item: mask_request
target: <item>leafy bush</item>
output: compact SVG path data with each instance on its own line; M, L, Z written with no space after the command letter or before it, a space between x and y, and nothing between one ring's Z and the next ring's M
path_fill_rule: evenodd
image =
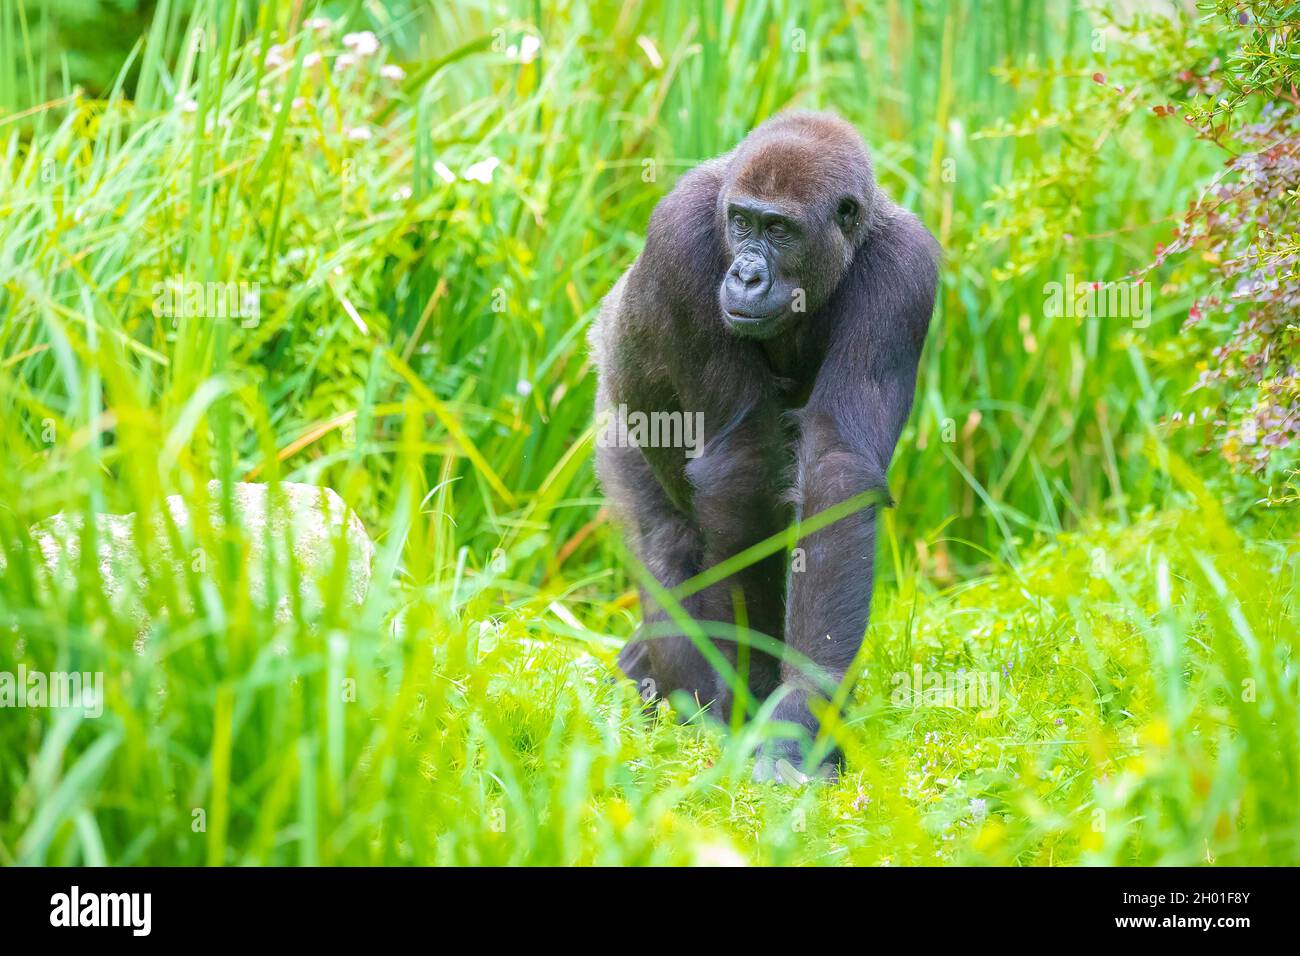
M1202 354L1193 401L1206 396L1212 405L1203 415L1210 440L1229 461L1269 479L1294 472L1300 433L1300 244L1300 96L1295 89L1300 76L1294 60L1300 37L1290 5L1265 2L1246 4L1221 2L1205 26L1214 44L1177 73L1175 92L1188 125L1227 154L1224 171L1197 194L1169 244L1158 250L1158 259L1197 253L1204 266L1187 281L1198 294L1185 326Z
M1185 434L1188 449L1212 450L1269 485L1294 471L1294 445L1300 432L1297 374L1299 284L1296 270L1297 190L1300 186L1295 44L1300 41L1289 4L1224 2L1200 17L1176 7L1168 15L1138 14L1123 23L1108 17L1094 32L1097 69L1067 58L1030 69L1015 67L1003 71L1009 82L1051 88L1066 84L1072 94L1047 109L999 122L984 135L1049 138L1061 149L1028 168L997 197L1002 210L979 239L1006 241L1012 254L999 273L1004 279L1056 267L1083 248L1154 235L1150 255L1129 254L1127 274L1156 284L1161 312L1182 312L1181 338L1153 342L1148 351L1184 395L1167 397L1166 430ZM1139 173L1157 177L1184 207L1152 220L1125 223L1119 230L1096 228L1097 202L1117 168L1131 165L1134 148L1143 150ZM1196 142L1211 144L1223 159L1219 172L1206 172L1193 190L1176 189L1168 168L1149 148L1153 141L1164 141L1173 155L1188 155ZM1258 486L1240 492L1248 501L1258 496ZM1171 233L1162 226L1167 218L1176 222Z
M1102 281L1142 268L1221 157L1162 108L1186 90L1176 73L1226 53L1209 22L1143 17L1136 32L1040 1L736 5L559 2L516 18L487 3L345 4L321 14L297 4L202 4L192 20L164 0L131 67L101 90L24 90L5 69L23 54L12 18L0 39L0 325L0 665L105 672L103 717L27 709L0 718L0 862L177 863L1073 863L1287 862L1297 849L1297 568L1293 512L1236 527L1161 428L1196 379L1179 332L1191 306L1224 280L1205 258L1178 253L1156 267L1162 291L1148 327L1102 315L1048 316L1043 288L1067 273ZM609 680L609 659L638 616L621 554L601 515L589 464L592 385L582 335L604 293L636 255L650 210L681 170L732 145L762 116L787 105L837 107L866 132L885 188L924 216L950 253L915 410L890 477L899 505L882 520L881 577L857 695L835 731L852 762L839 785L790 792L750 784L746 759L765 723L738 739L645 717L632 689ZM211 479L328 483L361 513L377 542L376 582L362 609L276 621L248 601L249 541L233 529L202 568L132 581L148 627L114 616L95 561L80 561L71 584L47 579L28 528L50 515L130 514L145 528L173 493L200 502ZM1005 706L996 715L894 699L894 677L916 668L1001 674ZM168 314L191 281L250 287L254 314Z

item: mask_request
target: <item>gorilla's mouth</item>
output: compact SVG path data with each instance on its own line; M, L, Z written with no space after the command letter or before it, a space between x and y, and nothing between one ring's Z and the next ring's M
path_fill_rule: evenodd
M724 285L720 291L718 302L724 322L732 333L741 337L758 338L770 338L787 324L790 314L790 301L784 293L784 287L778 282L770 288L748 294L740 294Z
M784 289L778 286L768 290L764 294L747 296L732 294L725 286L719 298L719 304L727 322L733 326L754 329L764 325L783 321L791 313L792 298L786 295Z
M779 332L783 325L784 309L762 314L751 314L725 309L724 314L727 325L734 334L742 337L762 339L771 337Z

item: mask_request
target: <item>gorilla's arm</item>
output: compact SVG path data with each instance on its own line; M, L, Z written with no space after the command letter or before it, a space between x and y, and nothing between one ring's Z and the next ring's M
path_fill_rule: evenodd
M698 394L683 394L683 385L698 381L700 364L733 345L725 335L719 318L709 322L716 310L717 288L726 269L713 216L726 157L704 163L687 172L655 208L648 226L645 245L635 264L619 284L617 301L608 302L602 311L600 360L606 393L600 397L607 407L625 404L628 412L691 412L709 408ZM675 506L689 512L691 489L684 469L686 461L681 448L641 448L648 466Z
M796 496L801 520L863 493L876 489L887 499L886 471L912 404L918 364L936 293L938 246L918 219L891 204L859 251L848 275L829 305L830 344L808 403L799 415L800 431ZM872 592L876 509L868 506L799 541L807 559L804 570L791 573L786 624L786 643L813 662L820 673L811 676L789 661L782 668L782 679L790 693L776 709L776 716L815 730L817 722L808 712L807 691L823 694L824 681L839 683L858 650L867 625Z
M669 589L781 529L779 488L783 466L776 437L781 432L781 412L757 349L727 333L716 297L726 266L714 219L723 157L691 170L655 210L641 257L602 311L599 333L593 337L603 372L599 405L649 413L668 411L702 416L704 446L688 457L683 448L598 449L598 466L608 495L638 529L638 555L663 586ZM776 555L688 597L684 607L694 620L731 623L738 593L744 597L748 626L779 639L784 614L782 557ZM627 652L645 656L658 683L695 691L702 703L714 699L724 719L732 697L690 641L647 599L644 634L652 639ZM762 694L776 685L776 662L754 660L750 664L750 684ZM735 664L735 645L724 641L719 649Z

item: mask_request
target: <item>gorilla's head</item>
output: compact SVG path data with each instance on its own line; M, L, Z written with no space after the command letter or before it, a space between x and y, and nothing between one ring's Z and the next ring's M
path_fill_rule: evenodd
M718 293L724 320L737 335L759 339L773 338L792 327L804 315L814 313L828 300L843 279L869 229L876 189L870 159L858 134L847 122L824 114L795 112L778 115L755 129L735 151L727 167L719 197L720 228L730 265Z

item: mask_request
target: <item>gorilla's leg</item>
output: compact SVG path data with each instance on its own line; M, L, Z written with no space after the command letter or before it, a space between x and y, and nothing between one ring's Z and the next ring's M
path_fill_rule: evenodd
M632 542L636 555L656 581L666 589L673 589L698 573L702 541L696 529L663 490L640 449L633 447L601 447L597 449L597 468L608 496L615 502L620 519L630 525ZM642 625L618 656L619 668L637 685L644 698L651 699L681 688L707 702L714 694L714 675L704 658L645 588L641 588Z
M617 502L622 518L632 526L636 554L660 585L671 591L713 563L726 548L711 538L666 495L641 451L635 448L600 448L597 452L598 468L609 496ZM713 668L695 642L649 592L641 588L643 623L619 656L619 668L638 685L643 697L666 696L674 690L683 690L720 719L728 719L735 698L732 689ZM773 581L773 566L769 560L761 577L751 569L687 597L681 603L682 611L709 630L712 644L733 669L743 673L753 694L761 698L777 685L776 660L757 652L738 652L737 643L717 633L734 624L736 600L743 601L749 627L779 638L783 609L779 578Z
M772 434L779 434L780 422L764 410L755 413L707 445L702 455L688 464L686 470L693 489L693 508L703 542L700 566L705 570L728 560L785 528L786 509L781 496L783 460L772 452ZM783 638L785 607L785 555L781 551L753 562L691 597L699 601L706 619L737 623L740 602L748 628L777 641ZM750 691L761 701L779 684L778 661L765 651L747 648L742 659ZM729 660L736 661L736 645L728 644Z

